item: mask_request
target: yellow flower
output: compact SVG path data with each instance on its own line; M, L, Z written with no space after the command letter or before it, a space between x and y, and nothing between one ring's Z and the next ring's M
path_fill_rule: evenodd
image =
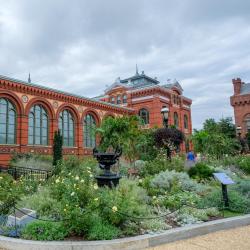
M65 212L68 210L65 208L64 211Z
M112 210L114 213L118 211L117 207L115 205L114 207L113 205Z
M93 187L96 191L98 189L98 185L96 184L95 183Z
M2 175L1 177L0 175L0 179L3 179Z

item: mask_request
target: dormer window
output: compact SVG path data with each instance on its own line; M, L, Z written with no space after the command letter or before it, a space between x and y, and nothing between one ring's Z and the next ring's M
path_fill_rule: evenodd
M117 104L121 104L121 96L119 94L117 97Z
M123 95L123 103L126 104L127 102L127 95Z

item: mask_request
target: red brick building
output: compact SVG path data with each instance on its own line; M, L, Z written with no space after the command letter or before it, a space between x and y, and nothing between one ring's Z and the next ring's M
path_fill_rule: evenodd
M92 153L92 149L96 144L96 139L92 132L93 128L99 125L104 117L109 116L117 116L137 114L141 116L144 121L145 128L151 128L155 126L162 127L162 118L161 111L162 107L168 107L170 112L169 123L174 124L186 134L191 134L192 129L191 122L191 100L182 95L183 91L180 85L177 81L172 82L162 85L155 79L148 77L143 73L139 75L137 71L135 76L122 80L119 79L105 91L105 95L101 97L92 99L33 84L29 80L26 82L10 78L4 76L0 76L0 166L7 166L12 153L15 152L28 152L44 154L52 154L52 148L54 132L60 129L63 136L63 154L68 155L88 155ZM183 144L182 151L185 147Z
M135 113L139 115L144 122L144 128L163 127L163 118L160 110L166 106L169 110L169 125L174 125L186 135L192 134L191 107L192 101L183 95L183 90L178 81L174 80L175 81L168 80L166 84L161 84L156 78L152 78L146 75L143 70L140 75L136 69L136 74L129 78L123 80L119 78L111 85L106 90L103 96L96 97L100 100L135 110ZM181 145L181 150L185 151L185 144Z
M241 134L242 137L246 137L245 136L250 130L250 83L245 83L239 78L231 80L233 84L234 90L234 95L230 97L231 105L232 105L234 109L235 123L237 128L237 132Z

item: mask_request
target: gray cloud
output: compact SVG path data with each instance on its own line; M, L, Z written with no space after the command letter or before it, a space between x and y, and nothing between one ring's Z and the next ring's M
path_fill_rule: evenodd
M177 78L183 86L185 95L193 99L192 115L194 128L199 128L205 118L213 117L217 119L227 116L232 116L232 109L229 102L229 97L232 93L231 78L240 77L244 80L249 81L250 59L250 49L249 45L250 35L250 2L246 0L237 1L229 0L216 1L184 0L157 0L153 1L139 0L119 0L93 1L75 0L70 1L62 0L45 1L35 0L0 0L0 74L27 80L29 70L34 82L87 96L95 96L101 94L107 84L112 83L117 76L126 77L133 75L136 62L139 67L152 77L157 76L163 84L168 78Z

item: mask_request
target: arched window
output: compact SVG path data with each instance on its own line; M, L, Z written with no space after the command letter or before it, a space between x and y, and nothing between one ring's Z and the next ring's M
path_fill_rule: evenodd
M16 110L14 106L8 99L4 98L0 98L0 144L15 144L16 138Z
M90 148L94 148L96 145L96 139L95 132L96 122L94 118L91 114L87 114L84 118L84 129L83 127L84 135L84 147Z
M121 96L119 94L117 97L117 104L121 104Z
M144 125L149 124L149 111L146 109L144 108L139 110L139 115L142 120L144 124Z
M127 102L127 95L123 95L123 103L126 104Z
M115 104L115 97L113 95L110 100L111 103L114 104Z
M245 121L246 131L248 134L250 131L250 114L249 114L245 117Z
M44 108L40 105L34 105L30 110L29 115L29 119L28 138L28 144L33 145L48 145L48 117L47 113Z
M179 120L178 115L175 111L174 114L174 124L177 129L179 126Z
M184 129L188 129L188 118L186 114L184 116Z
M64 110L60 113L59 118L59 129L61 132L63 139L63 146L72 147L74 146L74 120L69 110Z

